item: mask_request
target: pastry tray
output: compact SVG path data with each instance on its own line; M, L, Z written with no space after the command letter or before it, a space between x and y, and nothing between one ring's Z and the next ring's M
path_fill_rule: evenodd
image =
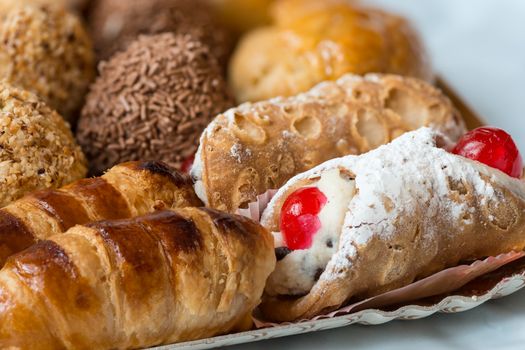
M482 304L489 300L499 298L514 293L525 286L525 258L522 258L493 272L475 279L452 294L437 296L420 300L409 305L397 305L379 309L369 309L346 315L291 324L287 324L192 341L151 348L158 350L190 350L207 349L235 345L269 339L343 327L353 324L377 325L394 320L412 320L427 317L435 313L453 313L466 311ZM469 129L475 128L484 124L483 119L471 108L464 101L441 77L436 83L451 99L462 114Z
M395 320L413 320L428 317L435 313L454 313L466 311L478 306L489 300L503 297L511 294L525 287L525 258L521 258L491 273L482 276L472 281L453 293L431 297L413 302L408 305L396 305L379 309L368 309L347 315L321 319L260 329L193 341L157 347L151 349L162 350L186 350L209 349L218 347L235 345L269 339L337 328L353 324L376 325Z

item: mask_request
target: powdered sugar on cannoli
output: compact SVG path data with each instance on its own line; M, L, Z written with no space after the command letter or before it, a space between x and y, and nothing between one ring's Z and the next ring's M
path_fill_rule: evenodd
M358 246L366 245L375 235L387 239L396 231L399 219L421 211L421 202L426 204L421 219L427 234L438 234L437 218L442 222L465 228L472 223L472 214L475 208L469 206L468 201L461 197L465 195L462 186L472 186L472 193L485 201L498 202L497 194L492 184L500 185L509 190L522 199L525 198L521 182L482 164L451 154L435 145L443 137L440 133L429 128L422 128L416 131L405 134L391 143L361 156L348 156L327 162L290 180L275 196L263 214L262 223L273 230L279 229L275 227L276 210L280 210L284 196L306 179L315 179L332 169L345 169L354 174L357 193L349 203L337 252L331 258L318 281L335 278L341 271L347 271ZM487 221L495 220L494 215L487 215ZM305 254L295 251L290 254Z

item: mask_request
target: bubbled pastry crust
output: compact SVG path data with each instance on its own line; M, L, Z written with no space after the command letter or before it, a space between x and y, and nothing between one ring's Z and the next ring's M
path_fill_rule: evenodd
M56 188L81 178L85 176L87 171L86 159L75 141L67 123L55 112L29 92L12 87L4 82L0 82L0 206L3 206L31 191L47 188Z
M309 92L288 98L278 98L253 104L245 103L218 116L203 133L192 174L204 191L197 191L204 202L215 208L232 212L252 201L260 194L270 189L280 188L291 177L330 159L352 154L361 154L388 142L405 132L424 126L433 126L455 140L465 131L462 119L447 97L427 83L414 79L391 75L368 75L364 77L346 75L337 81L321 83Z

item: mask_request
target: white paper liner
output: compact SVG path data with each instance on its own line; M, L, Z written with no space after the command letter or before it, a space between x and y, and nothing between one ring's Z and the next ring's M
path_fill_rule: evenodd
M452 292L462 287L477 278L481 276L494 271L505 265L525 256L525 252L511 252L493 257L489 257L483 260L479 260L469 265L462 265L443 270L433 275L401 288L352 304L327 314L317 316L311 319L300 320L295 323L324 319L351 314L359 311L404 303L424 298ZM237 213L259 222L262 214L277 191L278 190L270 190L265 193L257 196L257 200L249 204L247 209L239 209ZM264 328L290 324L289 322L279 324L279 323L268 322L254 317L254 323L257 328Z
M493 257L486 258L485 260L479 260L469 265L462 265L443 270L433 275L401 288L367 299L347 306L327 314L317 316L311 319L303 319L294 323L299 323L314 320L329 318L351 314L359 311L378 308L391 305L395 305L434 296L452 292L462 287L468 283L481 276L494 271L505 265L525 256L525 252L511 252ZM289 324L291 322L279 323L268 322L255 318L254 319L255 328L263 328Z
M507 296L520 290L525 287L525 259L520 259L491 273L481 276L452 294L446 294L419 301L410 305L403 304L390 307L386 310L378 309L367 309L350 314L298 323L282 324L277 326L230 334L159 347L155 350L202 350L226 346L230 346L295 335L349 326L355 324L360 324L369 326L384 324L396 320L417 320L431 316L436 313L457 313L467 311L479 306L490 300ZM263 344L259 348L269 348Z
M248 208L242 209L237 209L237 214L247 217L255 221L259 222L261 218L262 213L266 208L273 197L274 197L278 190L268 190L268 191L258 196L257 195L257 200L248 204Z

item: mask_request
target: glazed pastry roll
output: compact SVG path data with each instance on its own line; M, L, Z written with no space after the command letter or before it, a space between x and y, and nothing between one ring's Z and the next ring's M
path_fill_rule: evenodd
M266 318L276 321L291 321L310 317L337 309L351 300L359 300L404 286L464 261L525 249L525 183L489 166L455 155L440 147L447 143L442 134L426 127L404 135L389 144L360 156L349 156L327 162L312 170L293 178L275 196L263 214L262 224L274 233L277 259L277 265L266 286L261 309Z
M214 336L245 327L253 309L259 303L266 279L275 266L272 237L262 226L246 218L222 213L209 209L188 208L172 211L160 211L146 216L123 220L97 222L75 227L60 235L53 236L10 258L0 273L0 348L33 349L132 349Z
M182 174L170 168L164 162L126 162L114 167L101 177L80 180L59 189L51 189L32 193L0 209L0 268L9 256L26 248L38 241L63 232L75 225L101 220L126 218L149 213L155 210L203 205L194 192L191 179L188 175Z
M438 90L422 81L391 75L368 75L364 77L346 75L337 81L321 83L309 92L288 98L279 98L253 104L243 104L216 117L203 133L192 172L197 194L209 207L232 212L255 200L256 196L270 189L277 189L293 176L331 159L351 154L361 154L388 142L405 132L424 126L434 127L453 139L457 139L465 131L462 119L447 97Z

